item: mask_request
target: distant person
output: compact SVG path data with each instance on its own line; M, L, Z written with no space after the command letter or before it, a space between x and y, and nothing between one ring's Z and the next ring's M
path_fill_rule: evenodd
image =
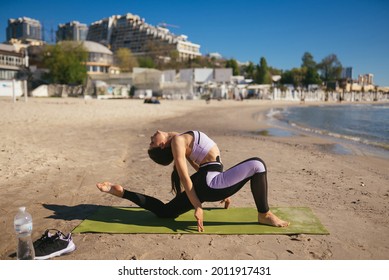
M153 97L151 98L146 98L144 101L144 103L151 104L160 104L160 102L157 98Z
M249 182L258 213L258 223L279 227L287 227L289 223L280 219L269 210L268 198L267 170L264 162L259 158L255 157L247 159L224 171L220 156L220 151L215 142L202 132L198 131L188 131L183 133L171 132L156 131L152 136L148 152L150 158L157 163L165 166L174 162L174 169L171 176L172 186L176 193L175 197L166 204L156 198L124 189L121 185L105 182L97 183L97 188L101 191L129 200L141 207L152 212L160 218L174 218L194 208L194 215L197 221L198 232L204 231L202 202L224 201L229 204L229 197L239 191L245 184ZM187 160L197 172L190 176L187 165Z

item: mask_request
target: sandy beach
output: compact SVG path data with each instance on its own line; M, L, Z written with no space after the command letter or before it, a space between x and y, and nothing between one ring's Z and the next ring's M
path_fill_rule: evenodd
M94 184L105 180L120 183L133 190L155 196L165 201L171 200L170 185L171 166L163 167L157 165L148 158L147 151L150 136L156 129L181 132L192 129L204 131L219 144L225 169L249 157L258 156L268 164L269 206L309 206L331 234L328 235L242 235L120 234L73 234L77 249L70 254L55 258L59 260L123 260L128 259L147 260L156 259L225 260L229 259L338 260L389 260L389 160L372 155L355 146L347 146L351 153L336 153L334 140L313 136L302 132L288 136L268 136L257 132L270 128L265 115L270 108L290 106L309 106L309 102L304 104L256 100L235 101L231 100L213 101L209 105L202 101L172 101L162 100L160 105L144 104L142 100L89 100L66 98L30 98L27 103L4 98L0 102L0 260L15 260L16 238L13 227L13 219L18 207L25 206L32 215L34 223L33 240L39 238L47 228L56 228L68 234L100 205L117 206L135 206L131 202L101 193ZM232 207L255 206L248 185L232 197ZM221 206L217 203L205 203L204 207Z

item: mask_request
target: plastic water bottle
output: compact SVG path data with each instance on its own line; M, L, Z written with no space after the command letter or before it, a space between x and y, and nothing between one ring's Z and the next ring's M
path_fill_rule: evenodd
M26 211L26 207L20 207L18 212L15 216L14 221L14 228L18 238L17 253L17 260L33 260L35 257L35 253L33 245L31 238L32 228L33 230L32 216Z

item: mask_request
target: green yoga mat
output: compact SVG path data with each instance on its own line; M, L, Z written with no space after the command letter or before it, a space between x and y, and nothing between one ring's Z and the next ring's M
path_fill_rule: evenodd
M281 228L257 224L257 211L253 208L231 208L227 209L217 208L204 208L204 233L198 233L196 221L193 214L193 210L183 214L175 219L161 218L156 217L153 213L140 208L125 208L101 206L97 211L85 220L73 230L73 233L131 233L154 234L258 234L330 234L313 213L310 208L304 207L285 207L271 208L272 212L281 218L290 222L289 226L285 228Z

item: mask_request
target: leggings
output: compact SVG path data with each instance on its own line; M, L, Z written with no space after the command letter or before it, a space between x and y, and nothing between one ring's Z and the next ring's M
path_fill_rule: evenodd
M201 165L198 171L191 176L194 188L201 203L219 201L231 196L237 192L249 181L252 193L258 212L265 213L269 211L269 207L267 201L267 175L265 163L260 158L254 157L241 162L227 170L223 172L223 165L219 162L212 162ZM194 208L186 194L185 191L178 194L169 202L165 203L153 197L130 191L124 190L123 198L127 199L139 206L152 212L159 217L164 218L175 218L184 213Z

